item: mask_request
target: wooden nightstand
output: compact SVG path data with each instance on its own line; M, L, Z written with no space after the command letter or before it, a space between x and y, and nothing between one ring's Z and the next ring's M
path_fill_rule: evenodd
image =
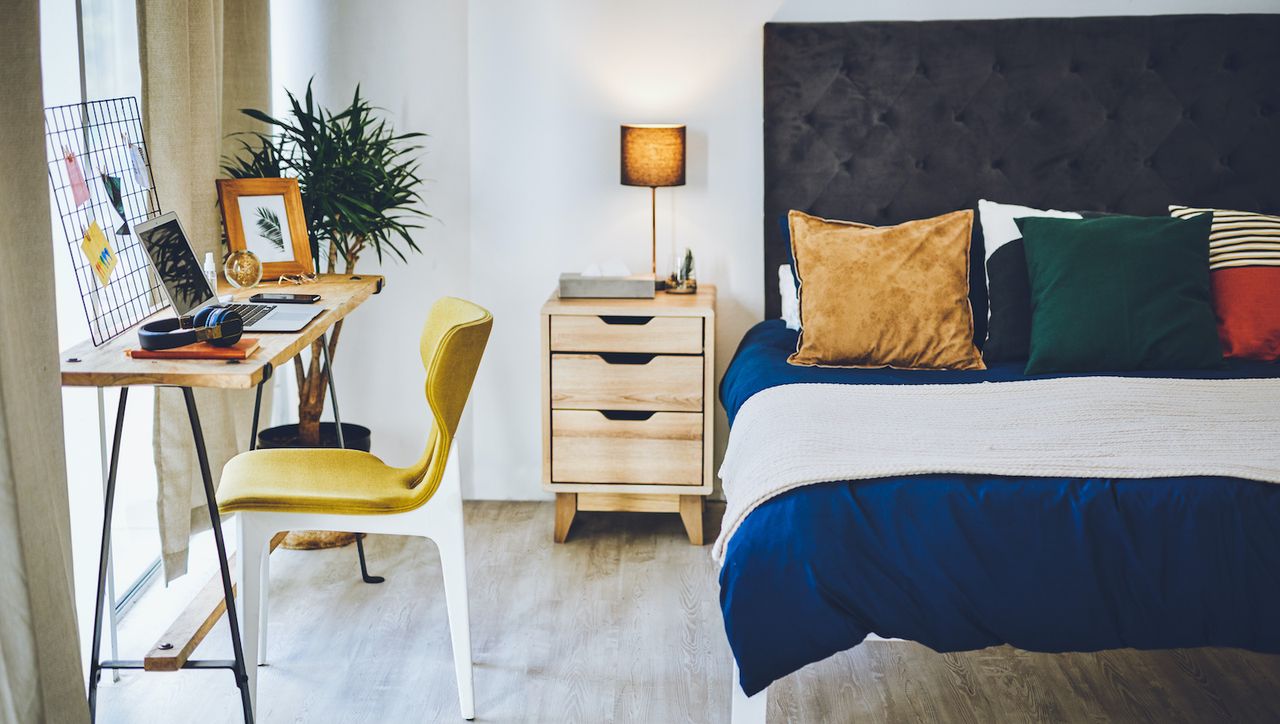
M715 310L715 287L702 284L695 295L658 294L654 299L560 299L554 293L541 309L542 377L543 488L556 493L555 542L564 542L577 511L679 512L692 545L702 545L704 499L712 490Z

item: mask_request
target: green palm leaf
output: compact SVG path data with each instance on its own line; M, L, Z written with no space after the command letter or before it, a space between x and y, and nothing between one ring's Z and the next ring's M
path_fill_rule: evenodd
M276 213L266 207L258 207L256 211L257 217L255 225L260 235L281 251L285 251L280 219Z

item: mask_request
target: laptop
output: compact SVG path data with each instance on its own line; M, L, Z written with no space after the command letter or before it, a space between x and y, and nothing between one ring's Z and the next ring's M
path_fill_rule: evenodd
M180 317L192 316L204 306L222 306L235 310L244 319L244 332L294 332L302 329L324 310L317 305L280 305L249 303L219 304L215 290L211 288L175 213L169 212L134 225L135 231L161 280L172 307Z

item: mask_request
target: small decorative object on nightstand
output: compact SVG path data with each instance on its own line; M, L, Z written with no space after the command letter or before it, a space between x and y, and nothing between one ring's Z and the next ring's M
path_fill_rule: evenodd
M543 488L556 493L555 542L564 542L577 511L628 511L680 513L691 544L702 545L704 498L712 491L712 466L714 385L715 287L701 284L693 294L673 295L662 292L652 299L562 299L554 294L541 309L542 365Z
M671 275L666 284L665 288L668 293L677 294L689 294L697 292L696 271L694 257L691 249L685 248L683 252L674 256Z

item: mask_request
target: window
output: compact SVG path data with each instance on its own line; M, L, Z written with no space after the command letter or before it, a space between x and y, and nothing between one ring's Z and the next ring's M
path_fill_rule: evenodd
M140 95L141 85L134 0L81 0L81 22L77 22L75 0L41 0L43 84L46 106L79 102L82 92L87 99ZM127 592L158 567L160 550L157 525L155 471L151 449L153 398L148 389L139 389L131 398L122 448L113 530L113 560L117 601L123 601ZM90 630L102 511L102 480L106 460L99 439L99 394L89 388L63 388L63 405L76 589L82 632ZM55 209L53 230L57 311L60 348L64 349L90 336L71 267L65 235ZM103 394L106 440L109 447L118 391L108 389ZM81 29L83 33L83 78L80 59Z

